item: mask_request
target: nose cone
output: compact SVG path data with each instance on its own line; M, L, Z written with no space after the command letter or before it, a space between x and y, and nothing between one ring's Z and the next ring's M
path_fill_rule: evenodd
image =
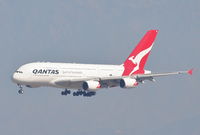
M19 82L19 78L17 74L15 72L12 77L12 81L15 83L18 83Z
M25 74L27 67L26 65L23 65L19 67L13 74L11 78L11 80L15 83L20 84L24 83L24 82L26 78L26 74Z

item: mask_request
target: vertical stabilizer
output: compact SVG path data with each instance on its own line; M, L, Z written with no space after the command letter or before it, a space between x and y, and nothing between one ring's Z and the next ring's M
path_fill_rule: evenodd
M158 32L158 30L149 30L144 36L134 49L129 56L125 61L123 64L124 68L123 76L128 76L134 74L144 74L145 71L144 70L145 65L151 50L153 46L154 41Z

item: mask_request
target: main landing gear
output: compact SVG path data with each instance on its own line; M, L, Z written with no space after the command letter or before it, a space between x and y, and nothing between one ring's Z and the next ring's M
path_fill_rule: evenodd
M80 91L76 91L78 92L73 92L73 96L80 96L81 95L85 97L90 97L96 95L96 92L92 92Z
M24 93L22 85L18 84L17 84L19 88L18 92L19 94L23 94Z
M71 94L71 91L67 89L64 90L66 91L62 91L61 94L62 95L66 95Z
M73 96L79 96L90 97L96 95L96 92L85 91L79 90L75 92L73 92ZM67 89L66 89L60 93L62 94L60 95L67 95L71 94L71 91Z

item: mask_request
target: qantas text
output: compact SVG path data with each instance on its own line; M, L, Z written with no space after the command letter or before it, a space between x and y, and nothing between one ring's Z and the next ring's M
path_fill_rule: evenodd
M59 74L59 70L45 69L34 69L32 72L35 74Z

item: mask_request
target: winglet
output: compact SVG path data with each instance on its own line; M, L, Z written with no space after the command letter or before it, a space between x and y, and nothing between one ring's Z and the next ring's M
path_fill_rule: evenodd
M194 74L193 73L193 69L191 69L186 72L190 75Z

